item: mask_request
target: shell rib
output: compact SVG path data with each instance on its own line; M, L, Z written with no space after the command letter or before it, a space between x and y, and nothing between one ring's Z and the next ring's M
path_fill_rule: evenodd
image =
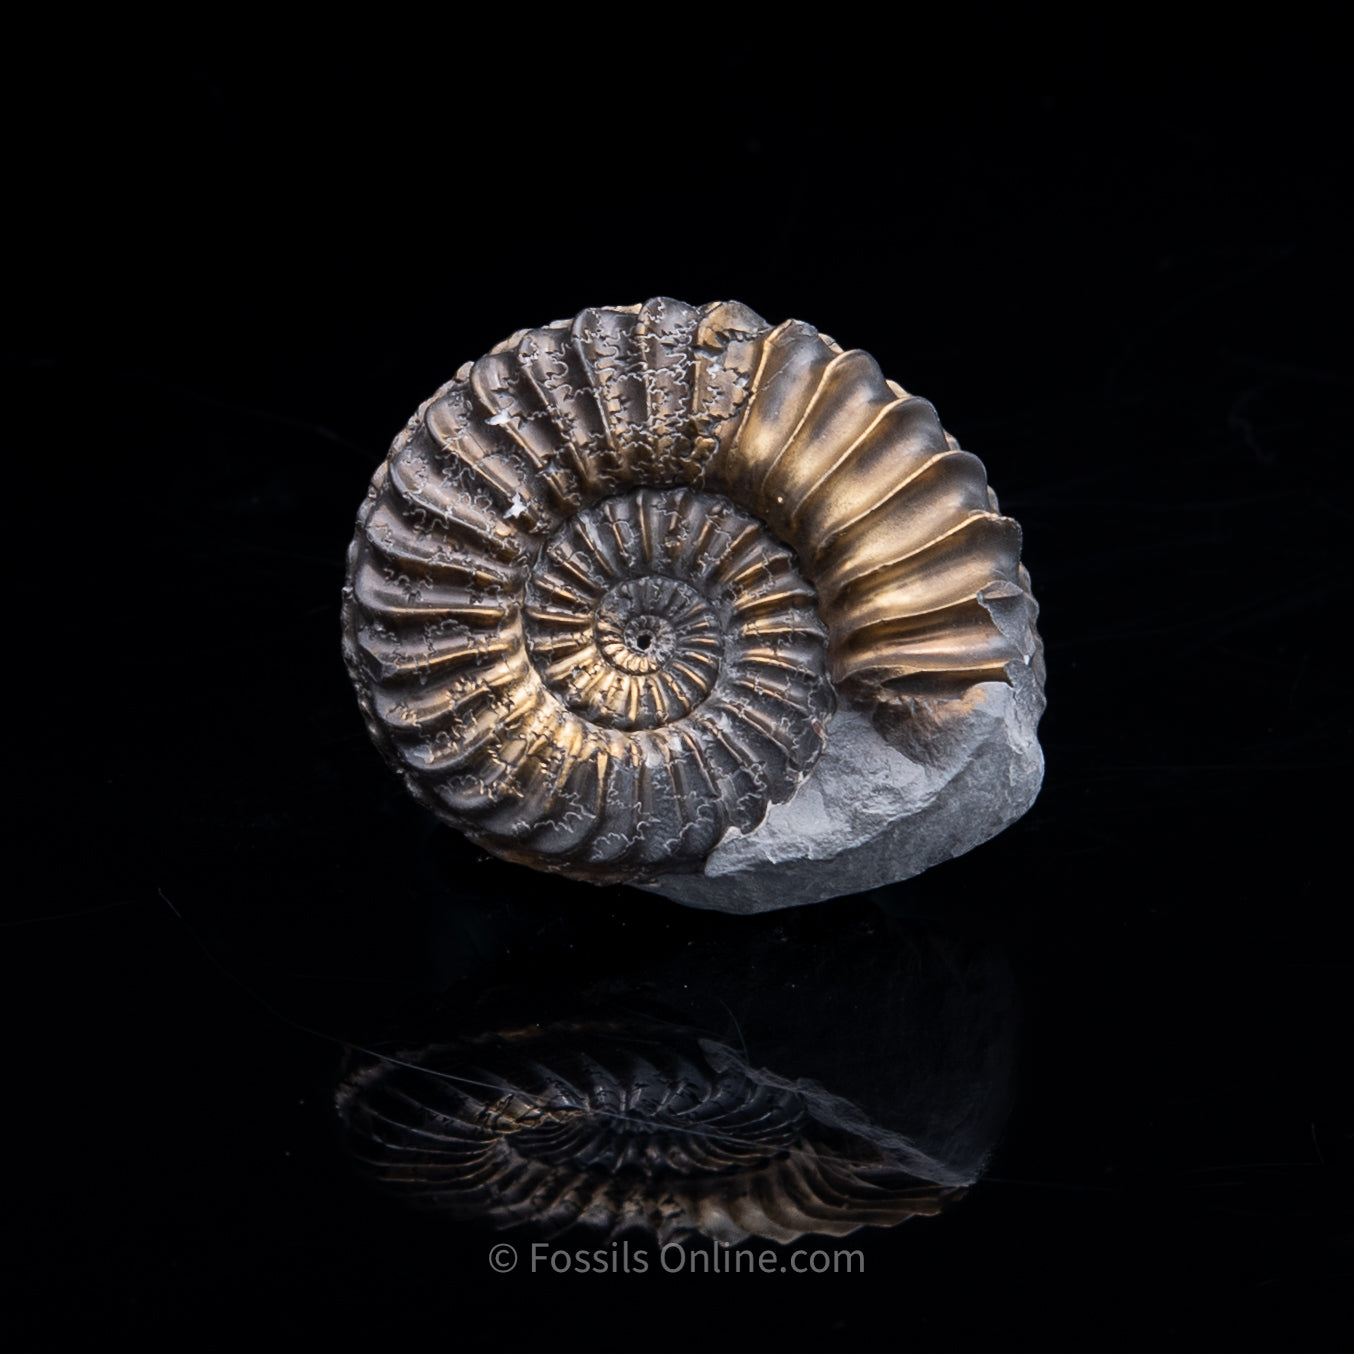
M798 320L773 327L737 302L696 307L658 298L642 306L586 310L573 319L518 333L460 372L417 411L373 480L349 555L344 621L346 657L372 736L417 798L483 846L504 857L594 881L638 881L697 868L729 829L753 830L772 804L789 800L816 763L838 699L879 714L880 730L896 728L918 704L950 701L1032 659L1011 636L1031 632L1035 609L1019 559L1019 526L998 513L981 463L946 436L931 406L886 380L867 353L846 351ZM995 610L1015 606L1021 623L998 625Z

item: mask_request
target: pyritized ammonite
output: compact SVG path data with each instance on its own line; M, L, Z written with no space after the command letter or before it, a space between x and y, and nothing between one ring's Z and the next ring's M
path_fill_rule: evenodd
M792 801L822 755L839 704L864 712L897 747L983 683L1012 683L1011 667L1038 665L1029 583L1019 562L1019 527L998 513L980 462L944 434L930 405L883 378L873 360L795 321L773 327L736 302L694 307L663 298L639 306L586 310L572 320L517 333L462 371L418 410L375 475L350 549L344 611L344 653L372 736L416 797L475 841L503 857L588 880L642 882L701 869L722 840L756 830L772 806Z

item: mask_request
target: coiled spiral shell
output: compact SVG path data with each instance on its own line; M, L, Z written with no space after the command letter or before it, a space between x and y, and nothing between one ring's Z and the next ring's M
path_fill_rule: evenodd
M349 554L344 613L344 652L372 737L418 799L482 846L506 858L596 882L638 882L697 869L729 830L752 831L772 805L791 799L820 756L839 699L869 712L886 734L922 705L957 700L976 683L1007 680L1007 665L1031 661L997 612L1016 607L1029 634L1035 608L1019 560L1020 528L998 512L981 463L944 433L931 406L883 378L875 362L795 320L773 327L737 302L696 307L658 298L640 306L586 310L573 319L514 334L439 390L411 419L373 479Z

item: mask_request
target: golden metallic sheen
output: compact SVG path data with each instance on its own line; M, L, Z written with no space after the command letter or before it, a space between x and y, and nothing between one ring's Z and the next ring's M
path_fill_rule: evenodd
M1035 609L1019 559L1019 526L998 512L981 463L944 433L931 406L883 377L874 361L793 320L774 327L737 302L694 307L662 297L640 306L586 310L573 319L514 334L439 390L411 419L373 479L349 554L343 651L373 738L417 798L478 843L503 857L597 882L638 881L697 869L729 829L754 830L771 804L791 799L819 757L839 699L870 711L880 731L904 745L979 682L1007 680L1007 665L1026 661L994 619L994 607Z

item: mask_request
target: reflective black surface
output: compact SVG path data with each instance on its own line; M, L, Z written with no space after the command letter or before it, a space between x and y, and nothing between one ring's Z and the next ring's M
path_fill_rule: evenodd
M197 48L180 63L65 63L60 102L40 61L15 88L19 136L11 519L20 547L11 637L12 919L0 932L7 1024L3 1313L21 1347L90 1332L190 1339L225 1328L311 1339L638 1339L665 1344L1023 1336L1097 1343L1112 1333L1275 1331L1305 1343L1349 1284L1350 978L1344 854L1349 725L1343 588L1349 519L1345 219L1334 133L1342 96L1322 35L1297 25L1192 39L1146 20L1057 22L990 13L942 32L884 25L873 40L688 39L680 60L590 48L580 76L560 77L566 35L521 40L509 98L502 64L434 79L436 61L224 62ZM416 402L514 327L664 292L809 319L931 399L1022 523L1048 651L1047 783L1031 814L999 839L904 886L757 923L688 912L648 895L545 879L483 857L409 804L366 741L337 650L342 555L371 469ZM816 1127L815 1150L839 1159L892 1132L975 1183L938 1214L836 1236L747 1241L770 1272L667 1273L654 1238L622 1235L648 1270L551 1270L549 1253L613 1245L405 1208L356 1170L333 1096L365 1055L547 1029L557 1064L565 1027L624 1039L675 1028L685 1076L716 1045ZM793 1273L813 1252L862 1254L863 1272ZM841 1101L860 1112L846 1136L822 1117ZM517 1245L517 1268L496 1274L490 1248Z
M754 920L665 915L661 927L636 925L626 957L588 958L598 934L580 911L499 909L511 930L485 972L464 978L404 1037L352 1048L336 1100L353 1155L386 1192L425 1209L583 1248L625 1238L653 1252L702 1237L730 1246L755 1238L786 1243L933 1215L960 1198L981 1174L1008 1112L1017 1020L1009 971L985 949L897 922L879 905L847 903ZM547 918L560 929L554 945L533 943Z

